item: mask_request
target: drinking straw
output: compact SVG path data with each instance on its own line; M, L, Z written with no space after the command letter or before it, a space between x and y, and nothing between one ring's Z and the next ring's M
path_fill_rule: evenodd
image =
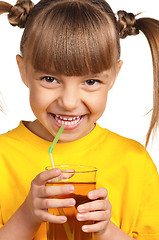
M52 153L54 148L60 137L60 136L62 133L64 129L64 126L62 125L59 130L54 139L48 151L50 158L52 168L55 168L55 164L54 162ZM73 240L73 235L70 229L68 222L66 222L62 225L64 225L64 227L68 240ZM60 215L65 215L63 208L57 208ZM59 181L58 178L59 177L55 178L56 183L57 182Z
M48 152L49 152L51 164L52 168L55 168L55 163L54 162L52 153L54 148L60 137L60 136L62 133L64 129L64 126L62 125L59 130L54 139L50 147Z

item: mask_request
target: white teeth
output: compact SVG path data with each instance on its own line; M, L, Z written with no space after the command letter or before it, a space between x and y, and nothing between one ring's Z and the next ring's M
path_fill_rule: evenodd
M56 116L55 114L55 118L61 119L63 121L67 121L80 120L80 116L72 117L62 116L57 114Z
M71 121L74 119L71 117L69 117L68 120Z
M74 117L67 117L65 116L63 117L59 115L55 115L55 120L60 124L67 126L72 126L76 124L80 121L80 116Z
M60 116L58 117L62 120L69 120L67 119L69 118Z

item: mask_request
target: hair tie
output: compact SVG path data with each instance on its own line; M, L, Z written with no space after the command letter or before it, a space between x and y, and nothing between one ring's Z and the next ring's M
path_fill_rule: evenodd
M18 0L16 4L11 8L9 13L8 15L8 19L11 25L13 26L17 26L21 28L24 28L29 14L31 9L35 6L34 5L31 0Z
M128 13L125 11L120 10L120 11L117 12L118 18L118 25L120 38L124 39L125 38L129 35L129 36L131 35L135 35L139 34L139 30L136 25L136 20L135 17L137 16L132 13Z

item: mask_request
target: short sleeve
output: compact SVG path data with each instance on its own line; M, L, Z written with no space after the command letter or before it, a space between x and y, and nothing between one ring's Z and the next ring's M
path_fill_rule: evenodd
M145 162L144 177L143 186L142 197L140 205L139 215L135 227L136 231L134 231L133 236L135 239L142 240L159 240L159 175L156 167L152 160L149 156L147 152L145 154Z

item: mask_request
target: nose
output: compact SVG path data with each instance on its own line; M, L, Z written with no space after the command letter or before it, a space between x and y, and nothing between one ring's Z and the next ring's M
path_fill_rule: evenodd
M68 87L65 87L61 93L60 98L59 96L58 102L59 106L66 110L67 111L71 111L77 108L80 102L80 95L79 90L72 86Z

